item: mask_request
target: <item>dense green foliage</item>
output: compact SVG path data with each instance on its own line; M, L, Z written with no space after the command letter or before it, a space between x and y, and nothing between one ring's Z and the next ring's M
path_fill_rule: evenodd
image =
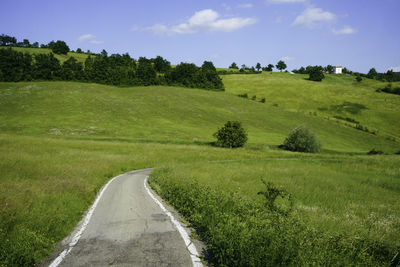
M244 145L247 141L247 134L245 130L242 126L240 122L236 121L227 121L224 126L217 131L214 135L217 139L216 145L223 147L230 148L235 148L244 146Z
M310 130L307 126L301 125L292 130L284 141L283 146L287 150L300 152L315 153L320 152L321 148L321 144L317 137L315 133Z
M263 71L272 71L274 67L274 65L272 64L268 64L268 66L262 68Z
M311 68L308 73L309 73L309 80L314 81L322 81L325 77L323 73L323 68L319 66L315 66Z
M70 49L67 44L64 41L58 40L56 42L52 41L48 44L48 46L52 51L53 53L58 54L62 54L66 55L70 50Z
M12 82L36 80L53 80L82 81L125 86L142 85L146 86L153 85L176 85L201 88L215 90L224 90L223 84L212 62L205 61L201 69L193 64L182 63L172 69L168 61L159 56L154 59L149 59L142 57L137 61L129 56L129 54L112 54L110 57L104 49L100 55L88 56L83 64L71 56L61 64L59 60L52 53L48 54L43 53L32 55L28 53L24 53L9 49L0 49L0 81ZM50 45L53 50L62 50L63 42L59 41ZM69 48L61 53L68 53Z
M276 68L281 71L287 68L287 66L284 61L281 60L277 63Z
M235 62L234 62L228 67L231 69L239 69L239 68Z
M200 69L195 64L187 63L182 63L178 65L165 75L165 78L168 84L177 85L182 85L186 87L200 88L204 88L218 90L225 90L221 79L218 75L215 67L212 62L205 61Z

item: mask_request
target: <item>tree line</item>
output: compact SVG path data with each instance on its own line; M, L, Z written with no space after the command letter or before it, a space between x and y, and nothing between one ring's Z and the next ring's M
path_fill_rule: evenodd
M356 76L357 80L357 81L361 81L362 77L372 79L374 79L385 82L385 81L390 82L400 81L400 75L397 74L391 70L389 70L385 73L378 73L375 68L371 68L367 74L356 72L351 71L346 68L343 68L341 73ZM328 65L324 67L322 66L313 66L301 67L298 69L294 69L292 72L300 74L310 74L316 71L317 70L321 73L328 73L332 74L334 72L334 68L332 65Z
M262 67L260 63L256 63L256 66L248 67L244 64L241 65L241 68L239 68L237 64L234 61L229 67L229 69L235 69L239 70L239 72L251 71L255 72L257 69L257 72L260 72L260 70L265 71L272 71L274 67L275 67L282 72L282 71L286 69L287 67L286 63L282 60L280 60L275 66L272 64L271 64L266 65L268 66Z
M59 40L55 41L52 41L47 44L40 44L40 46L38 42L35 42L31 44L29 40L24 38L22 42L17 42L17 39L14 37L2 34L1 36L0 34L0 46L18 47L29 48L49 48L56 54L67 54L70 50L70 49L67 44L63 41ZM80 52L82 52L81 48L80 50L79 48Z
M32 55L32 54L15 51L11 47L0 49L0 81L11 82L39 80L57 80L72 81L91 82L114 85L130 86L167 85L173 85L196 88L201 88L213 90L224 90L224 86L212 62L206 60L200 68L194 64L188 63L181 63L172 69L170 62L160 56L150 59L141 56L138 60L132 59L128 53L122 55L118 54L113 54L109 56L105 50L98 54L89 54L84 63L77 61L73 56L62 63L55 57L53 53Z

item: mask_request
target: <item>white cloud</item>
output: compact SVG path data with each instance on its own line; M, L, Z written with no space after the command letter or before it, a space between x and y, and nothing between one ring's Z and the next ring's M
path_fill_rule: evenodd
M150 30L157 34L187 34L194 33L202 31L217 31L230 32L244 27L252 24L256 23L257 20L253 18L246 18L236 17L225 19L219 19L219 14L215 11L211 9L207 9L196 12L187 22L176 25L170 26L160 24L156 24L145 29Z
M267 0L265 1L269 4L278 4L293 3L302 3L308 1L306 0Z
M96 41L96 36L92 34L86 34L82 35L77 39L81 42L88 42L92 44L101 44L105 42L97 40Z
M396 66L398 67L391 67L387 70L392 70L394 72L400 72L400 66Z
M320 8L313 7L309 7L304 10L295 20L292 24L294 26L305 26L309 28L312 28L318 25L319 24L317 23L334 21L336 19L336 15L330 12L324 10Z
M253 6L253 4L249 3L244 3L246 4L240 4L236 6L239 8L252 8Z
M280 58L280 60L285 61L291 61L296 59L293 57L287 56L283 56L285 57Z
M348 35L357 33L357 30L349 26L346 26L341 29L337 30L333 29L332 32L337 35Z
M83 34L85 35L81 35L78 39L80 41L84 41L89 40L95 38L95 36L91 34Z

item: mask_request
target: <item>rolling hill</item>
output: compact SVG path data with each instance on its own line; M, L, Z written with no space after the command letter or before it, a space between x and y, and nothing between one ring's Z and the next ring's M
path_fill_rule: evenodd
M89 83L67 82L34 82L0 83L0 201L5 204L0 206L0 263L6 265L31 265L38 262L52 250L57 242L67 235L93 200L101 186L114 176L132 169L157 167L151 178L152 187L179 210L198 230L220 261L248 263L261 258L254 253L266 253L259 250L267 239L272 241L268 250L272 259L280 259L282 253L293 255L294 263L347 264L354 262L371 266L388 262L400 244L400 219L398 194L400 189L399 156L393 154L400 151L399 136L399 125L395 118L399 110L399 96L374 93L381 83L367 80L357 84L348 76L329 76L321 83L313 83L305 80L303 75L264 73L259 75L228 75L223 77L227 92L217 92L177 87L154 86L146 87L116 87ZM231 209L242 209L241 203L261 212L263 203L258 192L264 188L261 179L266 179L290 192L295 198L293 221L281 221L289 230L286 242L269 230L268 220L253 214L234 216L227 211ZM292 153L278 148L292 128L302 124L310 125L323 143L322 154ZM248 132L249 140L245 147L233 150L214 147L210 144L214 139L212 134L228 120L240 120ZM350 117L370 129L377 129L377 134L355 129L351 123L332 116ZM235 96L243 93L267 98L266 104ZM373 148L384 151L386 155L365 155ZM267 229L265 239L257 239L258 233L255 229ZM253 251L244 249L251 242L256 246ZM213 209L224 202L224 210ZM300 237L303 241L304 249L297 243ZM224 255L225 251L233 251L231 255ZM215 218L206 222L202 218Z
M400 139L400 124L398 120L398 115L400 111L400 97L376 92L376 89L385 87L386 83L370 79L363 79L362 83L357 82L353 76L344 75L326 74L326 78L321 82L312 82L307 80L308 75L264 72L260 75L226 75L222 76L226 91L233 94L242 94L246 93L251 97L256 95L257 99L266 98L266 102L270 105L276 105L283 109L335 120L343 124L355 125L354 121L383 136Z

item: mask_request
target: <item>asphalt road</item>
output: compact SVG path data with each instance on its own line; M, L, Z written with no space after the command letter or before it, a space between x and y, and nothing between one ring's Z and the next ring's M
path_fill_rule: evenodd
M104 192L100 193L99 198L89 218L85 218L86 224L81 222L68 242L64 241L64 246L58 248L58 252L53 254L52 266L188 266L202 266L193 252L193 244L188 244L189 240L186 235L186 245L185 239L179 231L176 220L168 216L172 214L165 210L156 202L158 198L146 188L145 180L152 170L142 170L127 173L117 177L105 187Z

